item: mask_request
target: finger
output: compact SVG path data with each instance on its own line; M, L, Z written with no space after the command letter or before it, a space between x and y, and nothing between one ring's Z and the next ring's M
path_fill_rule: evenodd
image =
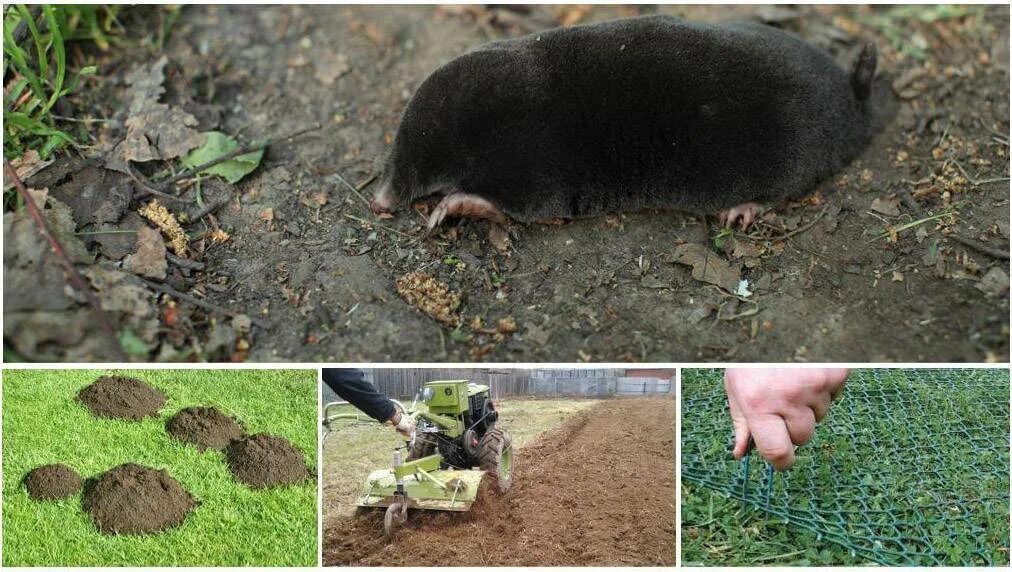
M749 440L751 436L746 423L734 421L735 439L735 443L733 453L734 458L739 460L747 454Z
M827 393L822 393L813 401L811 405L815 420L820 421L827 415L832 402L833 396Z
M750 419L749 427L758 450L777 470L784 470L790 468L795 462L794 448L784 419L775 415L760 415Z
M811 439L814 433L815 427L816 415L812 409L802 407L784 417L785 424L793 444L799 446L808 443Z
M729 411L735 433L735 441L733 453L734 458L739 460L746 454L750 435L747 422L738 404L733 390L729 381L725 380L725 388L728 398Z

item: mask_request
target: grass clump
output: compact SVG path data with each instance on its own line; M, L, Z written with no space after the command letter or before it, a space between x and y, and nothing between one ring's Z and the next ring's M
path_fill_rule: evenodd
M44 160L56 150L76 143L72 136L58 127L54 109L61 99L76 90L82 78L98 71L94 66L85 66L72 73L68 70L67 51L68 43L76 41L90 41L103 50L109 47L120 6L48 5L28 6L21 4L6 6L3 18L4 85L4 156L19 157L29 150L36 150Z

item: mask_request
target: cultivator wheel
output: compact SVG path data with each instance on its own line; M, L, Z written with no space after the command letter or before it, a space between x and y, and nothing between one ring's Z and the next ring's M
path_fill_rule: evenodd
M478 447L480 468L496 478L500 492L505 492L509 489L512 483L513 462L512 441L508 433L504 430L498 427L488 431L481 440Z
M412 443L405 460L408 461L416 460L435 453L436 448L436 444L434 440L431 440L429 436L424 434L416 434L414 441Z
M393 537L396 528L406 522L408 506L408 502L396 502L388 506L384 518L384 530L385 536L388 540Z

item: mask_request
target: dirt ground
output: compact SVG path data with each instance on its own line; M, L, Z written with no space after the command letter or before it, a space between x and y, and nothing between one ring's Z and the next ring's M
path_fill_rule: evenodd
M389 543L383 538L382 511L368 511L328 526L324 532L324 565L395 566L542 566L675 565L674 400L665 398L610 399L580 413L517 453L513 487L504 495L484 484L478 500L467 513L411 512L404 528Z
M206 181L199 208L193 187L182 195L191 205L169 205L174 212L190 212L191 254L182 263L170 257L163 284L219 309L198 308L122 271L124 259L140 248L134 234L80 235L79 262L107 308L134 359L293 361L967 361L1008 361L1009 95L1008 6L959 9L865 7L660 7L655 10L698 20L755 18L795 31L847 63L861 40L874 40L880 49L880 68L901 103L895 119L859 159L805 200L770 212L750 234L708 235L698 218L675 212L646 212L551 224L515 225L511 249L504 254L488 243L486 222L462 221L422 240L423 219L416 211L376 220L365 205L402 111L414 88L438 65L487 40L567 24L656 11L650 7L535 7L525 13L503 9L390 6L269 7L187 6L166 44L165 103L193 115L200 131L218 129L245 142L286 135L319 122L324 127L293 142L271 145L259 170L235 185ZM28 182L71 206L70 233L134 229L145 224L133 211L149 200L124 175L93 166L123 135L124 101L131 96L122 79L139 64L155 62L157 53L108 53L92 90L77 102L89 116L113 119L96 130L91 167L64 158ZM108 359L112 350L80 298L66 293L55 261L24 261L5 251L5 347L25 359ZM395 290L396 279L415 271L427 272L460 296L459 326L441 324L404 301ZM746 287L736 294L697 279L673 252L684 244L709 246ZM4 221L7 250L30 239L31 225L9 212ZM149 175L165 166L153 161L140 169ZM230 236L221 243L208 238L218 228Z

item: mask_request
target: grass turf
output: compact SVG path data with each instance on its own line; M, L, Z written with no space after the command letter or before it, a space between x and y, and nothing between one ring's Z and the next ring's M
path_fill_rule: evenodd
M936 370L938 386L926 384L905 385L910 375L919 380L933 372L909 372L905 370L855 370L840 402L835 405L813 442L799 450L798 463L789 474L798 483L799 495L791 498L789 508L799 511L815 506L838 506L836 483L843 483L844 495L863 490L870 510L893 510L889 518L916 525L918 516L930 522L930 511L909 508L909 490L916 490L921 500L934 498L931 491L945 491L969 504L981 495L989 501L1007 490L1007 460L994 457L1008 445L1007 379L992 379L995 373L984 370ZM703 487L685 480L683 467L681 548L683 566L833 565L852 566L878 565L858 549L855 553L812 532ZM709 410L687 417L686 396L697 397L703 391L721 396L719 371L684 371L682 376L682 463L686 462L687 437L712 434L714 448L704 452L696 467L718 467L729 460L726 443L717 441L723 431L730 435L730 421L725 413L715 418ZM1007 562L1008 530L1008 500L997 510L973 514L974 524L988 533L983 545L990 546L992 562ZM981 539L963 538L967 533L938 526L903 529L911 544L923 537L937 554L979 545ZM912 433L920 447L916 463L902 462L902 448L890 449L888 444L901 443ZM993 385L949 386L944 382L985 376ZM913 416L923 416L922 421L883 409L883 395ZM986 403L995 417L966 416L966 410ZM967 433L958 431L959 424L949 419L982 420ZM852 480L840 475L835 481L832 466L843 467L843 473L859 475ZM893 435L876 446L867 440L868 435ZM846 521L859 534L868 535L857 518ZM981 440L1005 444L997 447L981 447ZM828 462L834 455L843 457L838 466ZM826 510L827 523L840 518ZM813 475L812 464L828 469ZM948 555L954 562L967 552ZM861 467L875 467L867 472L855 471ZM903 510L911 510L913 516L905 516ZM902 392L888 382L896 382Z
M681 498L681 565L686 566L774 566L865 566L874 564L851 556L847 550L832 543L821 541L811 532L768 518L759 512L745 507L735 499L729 499L720 493L683 482Z
M314 475L317 459L317 375L315 370L151 370L129 371L71 370L3 371L3 562L4 566L175 565L205 565L314 566L317 561L316 479L302 485L255 491L233 481L220 451L200 452L169 437L163 425L178 410L191 405L211 405L239 419L248 433L266 432L285 437L303 452ZM60 462L70 466L86 479L122 463L134 462L166 470L201 502L179 527L155 534L142 536L107 536L99 533L82 507L80 494L58 502L31 501L23 485L24 476L35 466ZM74 399L78 391L101 375L112 373L139 378L164 392L168 402L157 417L134 422L96 418Z
M389 466L392 461L392 451L405 443L390 426L383 427L361 414L363 421L336 421L333 425L334 430L325 442L323 450L324 521L351 515L354 511L354 502L362 484L371 471ZM600 400L526 399L504 399L495 401L500 417L499 423L509 431L514 445L518 449L538 436L556 427L569 417L596 404ZM356 409L348 404L332 410L331 413L356 413ZM521 453L516 462L524 462Z

